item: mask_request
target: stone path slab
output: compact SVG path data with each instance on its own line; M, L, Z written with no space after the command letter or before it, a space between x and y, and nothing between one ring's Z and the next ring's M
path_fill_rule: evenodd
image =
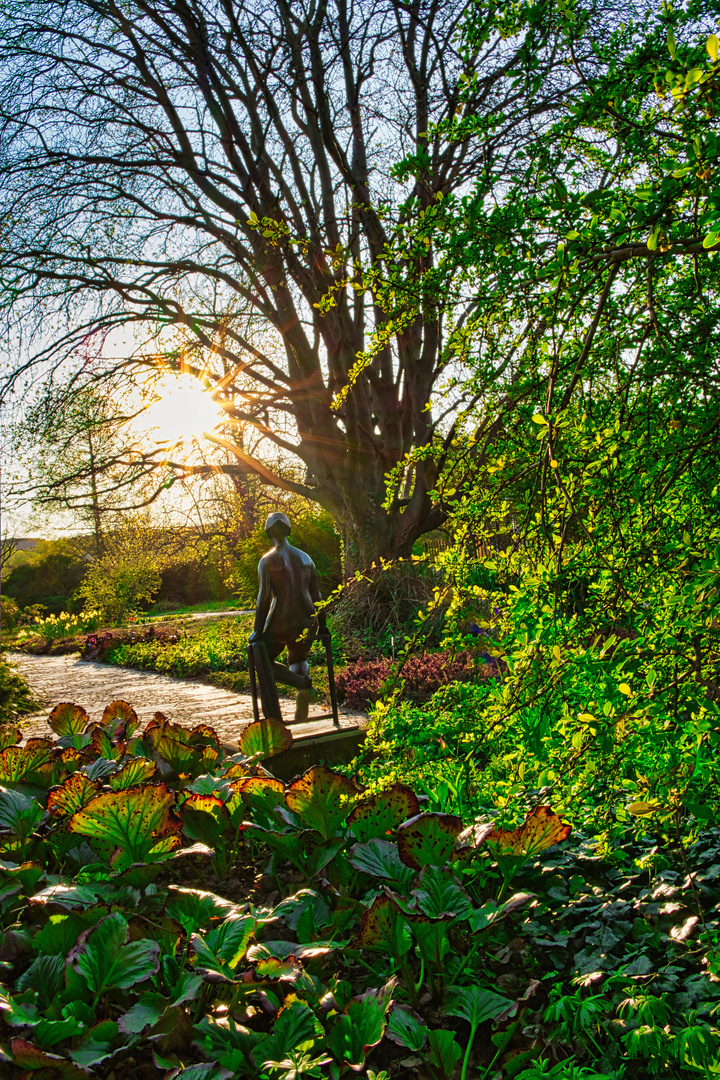
M222 741L231 743L237 740L244 726L253 720L251 697L196 681L82 660L78 654L59 656L37 656L20 653L7 653L6 658L25 678L45 710L41 713L23 718L20 722L24 738L46 736L49 731L46 721L50 708L62 701L71 701L84 707L93 721L99 721L106 705L116 699L124 700L134 707L143 726L150 721L156 711L161 711L172 720L190 727L202 722L214 727ZM291 726L294 737L313 736L335 730L330 719ZM340 709L340 728L364 727L368 719L366 714ZM285 721L294 717L294 700L280 698ZM311 711L328 712L329 708L317 702Z

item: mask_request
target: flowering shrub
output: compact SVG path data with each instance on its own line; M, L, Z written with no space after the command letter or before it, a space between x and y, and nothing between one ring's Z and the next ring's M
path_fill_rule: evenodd
M424 653L408 658L402 667L399 678L403 683L403 699L415 703L427 702L436 690L450 682L469 682L487 679L498 675L498 669L495 662L485 662L472 652L463 651L455 654L448 652ZM359 660L349 664L346 668L336 674L336 685L344 695L346 704L353 708L366 709L382 696L383 688L397 668L397 662L382 657L374 660Z

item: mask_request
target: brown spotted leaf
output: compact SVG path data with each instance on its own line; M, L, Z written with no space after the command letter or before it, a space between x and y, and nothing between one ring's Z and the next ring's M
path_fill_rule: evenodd
M424 866L442 866L447 862L453 850L455 842L462 828L462 820L458 816L432 812L417 815L399 826L397 830L397 844L401 861L416 870L420 870Z
M16 746L8 747L0 753L0 784L17 784L22 782L35 784L42 787L49 787L53 779L52 755L55 748L54 742L47 739L30 739L24 747Z
M56 1072L64 1080L87 1080L88 1073L75 1065L63 1056L43 1051L24 1038L12 1038L10 1045L13 1061L15 1065L30 1072L37 1070L42 1070L44 1074L55 1075ZM49 1072L54 1069L55 1073Z
M382 839L390 832L394 832L398 825L419 813L419 806L417 798L413 791L406 786L398 783L360 802L348 817L348 824L358 840L364 842L373 839Z
M386 895L377 896L370 907L365 909L362 916L359 937L351 944L351 948L367 948L388 949L395 952L406 925L401 910L395 901Z
M285 789L282 782L272 777L246 777L232 783L233 791L239 795L245 808L251 812L259 810L266 815L270 815L276 808L284 803ZM225 775L229 776L230 772Z
M230 816L228 810L221 799L215 795L192 793L184 800L179 811L185 834L192 840L214 847L219 843L224 832L230 828Z
M206 724L198 724L190 732L190 742L195 745L211 745L215 747L219 747L220 743L219 737L214 728Z
M273 718L256 721L248 725L243 731L239 739L241 751L248 757L263 760L283 752L292 745L293 737L289 728L281 721Z
M348 778L324 766L315 766L291 785L286 794L286 804L307 826L319 832L325 841L333 837L337 829L347 817L349 813L359 798L358 788Z
M84 806L100 792L101 785L98 781L89 779L85 773L75 772L61 784L51 789L48 794L47 807L48 812L58 817L64 817L73 814Z
M498 828L493 830L487 838L487 845L499 855L525 859L531 858L568 838L572 828L547 806L540 806L529 813L523 825L514 830Z
M48 723L52 730L60 737L82 733L89 722L89 716L83 707L73 703L60 703L54 707L49 716Z
M118 848L111 863L118 872L137 862L156 861L155 856L167 854L176 845L174 836L181 827L181 822L173 813L174 794L163 784L153 786L149 784L123 791L100 794L73 815L68 824L70 830L98 840L105 844L113 844ZM169 834L172 840L171 845L161 843Z
M110 788L114 791L125 790L133 786L147 782L155 776L157 769L155 763L145 758L138 757L130 760L117 772L111 775L108 781Z

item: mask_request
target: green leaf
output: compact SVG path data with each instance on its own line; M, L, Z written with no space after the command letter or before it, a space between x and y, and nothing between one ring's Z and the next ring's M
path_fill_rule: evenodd
M48 723L52 730L60 737L83 733L89 722L89 717L84 708L74 703L68 703L57 704L51 712L48 718Z
M75 970L83 976L89 989L97 996L110 988L125 989L147 979L158 971L159 946L154 942L147 940L136 941L126 944L129 934L128 923L118 911L101 920L83 943L76 946L68 958Z
M348 858L352 866L361 871L375 877L399 883L404 891L415 877L415 871L401 861L396 844L380 839L373 839L366 843L355 844L351 849Z
M412 896L417 900L418 906L423 913L432 918L447 918L466 919L473 913L473 906L469 898L450 873L435 866L426 866L415 889L413 889Z
M250 724L243 730L239 741L242 752L250 758L261 760L274 756L285 751L292 745L293 740L292 731L281 721L274 718L260 720Z
M462 1050L456 1041L455 1032L444 1029L430 1029L428 1033L429 1051L429 1061L440 1071L442 1076L448 1078L453 1076L457 1065L462 1055Z
M17 991L34 990L38 996L37 1006L44 1011L53 1001L60 992L64 983L65 960L63 956L57 955L39 955L25 972L20 975L15 984Z
M671 59L675 60L676 52L676 42L674 32L671 26L667 32L667 46Z
M137 862L152 861L153 849L160 839L179 830L182 825L172 812L174 797L164 783L154 786L148 785L123 791L100 794L72 816L68 824L69 830L118 846L112 861L113 870L120 871ZM172 844L179 847L181 838L176 837ZM155 855L167 853L161 849Z
M467 1021L473 1030L486 1021L494 1018L511 1005L511 1001L489 990L483 989L477 986L469 987L455 987L449 994L445 1009L447 1015L461 1018Z
M187 935L191 935L214 920L223 919L237 913L237 905L211 892L184 888L177 886L170 886L168 890L168 899L165 909L168 916L178 921Z
M300 1044L309 1042L323 1034L323 1028L313 1011L305 1002L296 1001L281 1009L273 1026L271 1035L257 1046L252 1055L259 1067L264 1068L265 1061L279 1061L286 1057Z
M49 790L47 801L47 811L57 817L68 817L86 805L93 798L100 793L101 785L99 781L90 779L84 772L77 771L65 779L63 783Z
M78 1064L89 1069L113 1056L114 1048L118 1038L118 1026L116 1022L111 1020L104 1020L95 1025L75 1049L70 1051L70 1057Z
M534 414L532 417L532 422L539 426L549 426L548 420L541 414Z
M286 802L289 809L298 815L305 824L320 833L324 840L329 840L348 815L359 797L359 792L353 783L348 778L323 766L315 766L291 785L286 794Z
M185 834L192 840L201 842L215 848L220 842L224 832L230 829L230 815L222 799L214 795L190 794L181 805L179 813Z
M397 842L400 859L407 865L417 870L427 865L441 866L446 863L452 851L457 837L462 829L462 821L458 816L432 812L419 814L399 826L397 832Z
M362 842L377 838L384 839L389 832L394 832L398 825L419 812L419 804L416 796L410 788L398 783L360 802L348 817L347 822L357 839Z
M349 1002L345 1011L338 1019L330 1031L328 1041L329 1048L340 1064L346 1064L354 1071L359 1071L364 1067L368 1051L381 1041L386 1025L386 1015L392 1003L392 996L396 983L396 979L391 979L381 988L376 991L370 990L360 997L354 998Z
M142 995L138 1001L118 1021L118 1030L125 1035L141 1034L147 1027L154 1025L161 1017L169 1003L161 994L154 992L149 992Z
M113 791L127 790L133 786L145 783L153 778L157 771L156 763L141 757L137 757L127 762L120 770L109 777L108 784Z
M127 740L139 726L139 722L137 714L132 706L122 700L116 700L105 707L101 720L101 726L105 728L113 742L121 740Z
M16 790L4 790L0 795L0 830L6 831L23 842L31 835L41 820L44 812L37 800Z
M402 1006L394 1005L389 1019L385 1036L392 1041L400 1045L416 1052L424 1047L427 1036L427 1030L421 1019Z
M708 249L714 247L720 240L720 231L710 231L705 237L703 241L703 248Z
M708 38L706 44L706 49L713 63L717 61L720 42L715 34L711 34Z
M24 747L16 746L7 747L0 754L0 784L16 785L23 782L32 783L44 788L50 786L52 779L52 767L50 763L54 747L53 741L44 739L29 739Z
M193 963L196 968L231 982L236 976L236 967L245 956L249 943L258 924L253 916L238 915L229 916L220 926L209 931L204 936L194 932L189 940L194 952Z

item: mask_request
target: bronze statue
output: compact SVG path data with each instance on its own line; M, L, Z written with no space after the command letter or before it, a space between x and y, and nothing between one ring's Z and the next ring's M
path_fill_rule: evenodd
M282 719L277 692L277 681L297 688L295 720L301 722L307 719L312 690L307 658L318 633L327 636L325 615L316 613L316 605L322 601L316 569L311 556L287 542L292 526L285 514L277 512L269 515L264 528L273 543L273 548L262 557L258 565L259 585L254 630L249 639L253 653L264 716ZM287 647L288 665L277 663L276 658Z

